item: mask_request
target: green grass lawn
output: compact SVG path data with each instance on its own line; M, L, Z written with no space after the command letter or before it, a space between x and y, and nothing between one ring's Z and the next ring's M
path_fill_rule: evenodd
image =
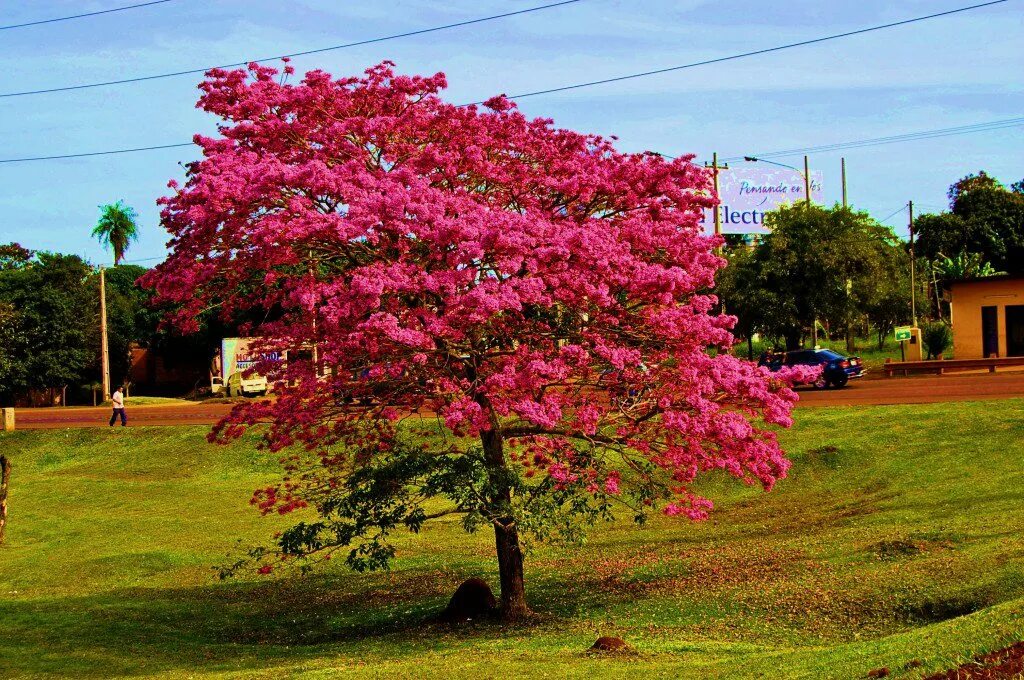
M488 623L456 628L426 622L464 578L479 574L496 583L492 534L464 535L455 520L435 524L399 542L399 557L390 573L355 575L336 563L314 575L217 581L212 567L223 563L239 538L245 546L266 539L283 520L259 517L246 503L252 489L277 477L276 462L243 442L229 448L205 444L205 428L143 428L13 432L0 435L0 448L14 459L8 540L0 549L0 676L424 677L860 677L885 665L897 677L920 677L1024 637L1024 400L943 405L802 410L784 440L795 463L791 476L768 495L717 477L704 484L720 508L702 525L660 517L641 530L626 522L596 527L586 546L535 549L527 561L527 595L540 617L534 624L511 627ZM637 649L633 656L593 656L585 651L598 635L621 635Z

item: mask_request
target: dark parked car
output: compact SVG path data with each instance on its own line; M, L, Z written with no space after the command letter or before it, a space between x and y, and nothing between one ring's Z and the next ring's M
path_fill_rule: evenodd
M833 350L827 349L815 349L813 350L796 350L769 356L762 356L759 365L766 365L773 371L778 370L783 366L805 365L810 366L822 366L822 371L815 386L821 388L832 386L839 388L844 387L850 379L863 377L864 369L860 356L847 357Z

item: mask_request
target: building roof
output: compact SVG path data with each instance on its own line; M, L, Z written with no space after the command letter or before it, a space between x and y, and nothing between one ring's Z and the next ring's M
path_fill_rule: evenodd
M999 274L990 276L972 277L968 277L957 279L943 281L942 286L948 289L957 284L966 284L982 282L992 282L1024 280L1024 273L1013 273L1011 274Z

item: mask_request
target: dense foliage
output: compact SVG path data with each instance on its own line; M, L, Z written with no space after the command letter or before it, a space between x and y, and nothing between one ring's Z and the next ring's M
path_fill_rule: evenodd
M467 529L490 526L495 532L504 616L513 618L525 612L522 540L570 537L620 503L641 519L650 507L697 520L705 517L713 504L691 491L695 477L716 468L768 489L789 467L771 425L787 425L794 396L784 378L730 356L732 318L713 313L717 299L706 293L723 263L699 227L700 210L713 205L708 174L685 158L668 162L655 154L620 154L607 139L554 128L550 120L526 118L501 96L481 107L453 107L436 96L446 78L401 76L387 62L358 77L337 79L315 70L294 86L280 82L272 68L210 72L198 106L224 119L218 138L196 136L205 157L189 167L187 183L163 201L162 221L172 234L170 258L144 279L177 310L174 321L193 329L198 311L215 305L228 320L245 314L267 349L292 350L292 361L259 366L277 380L277 399L239 407L212 435L225 442L260 421L265 446L284 453L284 481L258 491L253 500L265 512L313 508L317 516L282 533L274 549L285 557L342 552L356 569L382 566L393 553L387 538L396 527L416 530L433 515L460 513ZM396 422L416 410L436 412L456 437L423 443L404 440ZM345 405L349 399L372 401L365 409Z
M909 256L891 230L877 223L865 213L837 206L828 208L800 203L766 213L766 223L772 230L750 251L740 248L730 254L731 265L719 277L726 309L739 317L738 330L748 338L754 333L781 340L789 350L797 348L816 322L838 331L851 331L866 318L884 337L896 323L909 320Z
M922 330L922 343L927 353L927 359L937 359L952 346L952 331L949 325L941 321L935 321L930 323L925 324Z
M1024 185L1015 182L1009 190L995 179L982 171L976 175L968 175L952 185L949 190L950 212L922 215L914 221L919 253L932 262L944 257L976 256L982 263L991 263L992 269L1016 273L1024 272Z
M77 256L45 252L34 253L16 244L0 245L0 401L7 403L30 394L50 389L65 398L100 379L99 301L98 271ZM147 343L155 337L158 315L149 305L150 293L134 283L146 269L131 265L122 265L107 270L108 337L112 380L121 381L128 377L131 343Z
M0 397L6 401L30 389L75 387L88 378L92 368L98 366L98 329L95 323L99 300L90 281L91 267L77 256L44 252L32 253L25 251L25 256L6 262L0 270L0 303L8 307L5 321L0 321L6 341L0 348L0 364L5 378L0 384Z

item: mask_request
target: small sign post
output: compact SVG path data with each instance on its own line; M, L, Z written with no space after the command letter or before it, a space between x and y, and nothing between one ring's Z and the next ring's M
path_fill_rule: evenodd
M911 339L913 326L895 327L895 340L900 343L901 355L901 361L906 361L905 343Z

